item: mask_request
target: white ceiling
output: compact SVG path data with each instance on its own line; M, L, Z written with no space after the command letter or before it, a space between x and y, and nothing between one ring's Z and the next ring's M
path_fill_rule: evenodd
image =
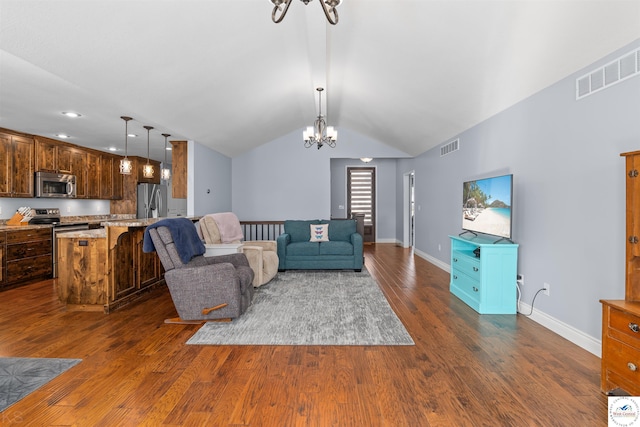
M267 0L43 0L0 0L0 127L51 137L62 132L70 134L72 143L105 150L112 146L124 150L124 114L134 117L128 129L141 137L129 141L129 155L146 156L146 124L156 127L151 133L151 157L162 161L164 140L160 133L170 133L172 139L191 139L232 157L311 124L317 114L316 86L326 87L323 108L327 106L328 124L369 136L416 156L640 37L640 1L600 1L374 0L344 0L339 8L340 21L336 27L328 24L317 0L307 5L295 0L281 24L271 22L272 4ZM83 114L80 119L68 119L59 113L71 110Z

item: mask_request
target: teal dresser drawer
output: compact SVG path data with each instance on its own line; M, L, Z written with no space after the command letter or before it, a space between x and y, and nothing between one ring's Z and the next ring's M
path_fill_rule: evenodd
M452 269L450 288L451 292L473 308L478 310L480 300L481 290L479 281L471 278L457 269Z
M454 251L452 255L452 269L456 269L462 272L475 279L479 280L481 276L480 270L481 266L479 259L474 257L473 258L460 252Z

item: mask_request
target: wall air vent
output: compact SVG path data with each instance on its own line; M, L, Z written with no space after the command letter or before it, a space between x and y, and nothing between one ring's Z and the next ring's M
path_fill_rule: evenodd
M440 155L441 157L455 151L459 150L459 139L455 139L455 140L449 142L445 144L440 147Z
M640 75L640 48L622 56L611 62L580 77L576 81L576 99L580 99L634 76Z

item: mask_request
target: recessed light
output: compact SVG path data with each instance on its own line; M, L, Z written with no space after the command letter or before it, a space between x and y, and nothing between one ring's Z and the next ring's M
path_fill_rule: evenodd
M76 118L81 117L81 114L74 112L62 112L62 114L68 117L72 118Z
M60 134L56 134L57 137L64 139L66 139L70 137L69 135L58 133Z
M139 135L133 134L129 134L126 136L134 138L138 136Z
M172 151L172 147L168 146L166 147L166 151Z
M118 148L114 147L108 147L108 150L112 152L114 152L118 151Z

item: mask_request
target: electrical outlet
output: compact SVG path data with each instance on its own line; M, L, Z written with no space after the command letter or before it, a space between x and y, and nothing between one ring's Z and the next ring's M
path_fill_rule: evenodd
M0 206L0 214L2 214L2 209Z
M71 212L71 208L69 205L67 208L67 213L70 213Z
M516 280L519 285L520 283L520 286L524 286L524 275L522 274L518 274L517 276L517 280Z
M550 296L550 284L549 284L545 282L544 285L544 289L543 293L548 296Z
M438 251L441 251L441 244L438 244Z

